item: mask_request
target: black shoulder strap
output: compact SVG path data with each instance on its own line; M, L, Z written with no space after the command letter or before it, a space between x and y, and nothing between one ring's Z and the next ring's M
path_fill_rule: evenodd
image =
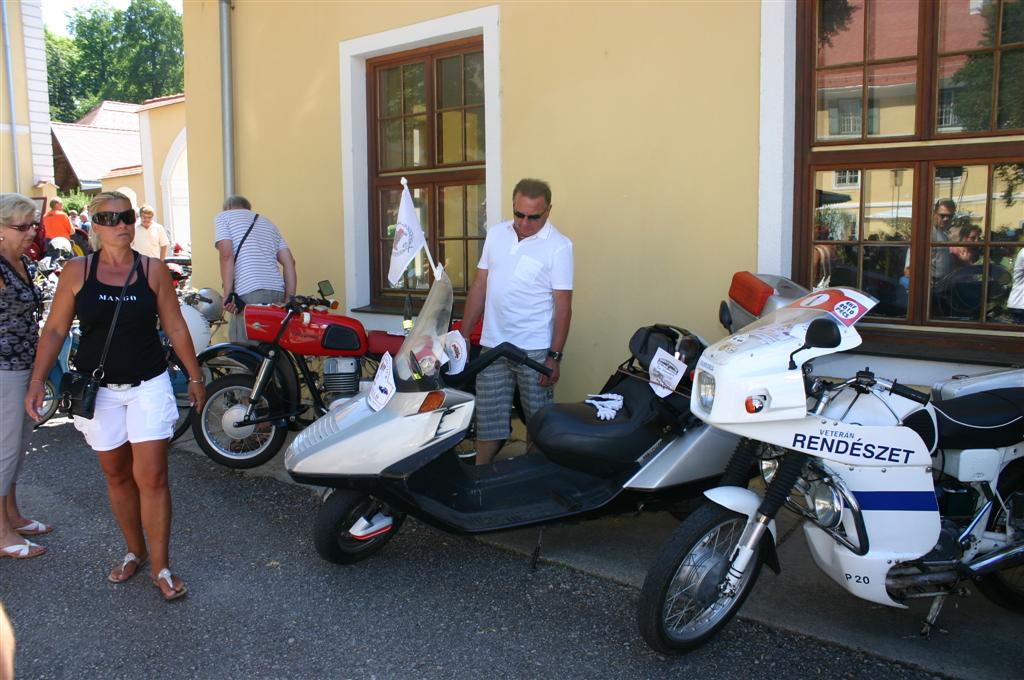
M233 263L237 263L237 258L240 251L244 243L248 237L254 227L255 223L259 216L258 212L254 217L250 225L239 244L237 249L235 250Z

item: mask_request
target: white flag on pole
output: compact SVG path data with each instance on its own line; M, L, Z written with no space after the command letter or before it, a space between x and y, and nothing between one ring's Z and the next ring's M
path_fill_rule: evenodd
M406 178L401 179L403 189L397 219L397 223L395 231L388 278L392 287L398 286L403 274L420 249L426 245L425 238L408 186Z

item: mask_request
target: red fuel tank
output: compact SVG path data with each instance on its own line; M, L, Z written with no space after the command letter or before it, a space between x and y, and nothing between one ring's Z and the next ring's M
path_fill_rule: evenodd
M311 356L360 356L366 353L367 348L366 331L358 320L346 316L331 314L323 311L312 310L306 313L295 314L280 341L280 347L296 354ZM286 309L280 306L251 304L245 306L243 311L246 332L249 340L269 343L273 342L287 313Z

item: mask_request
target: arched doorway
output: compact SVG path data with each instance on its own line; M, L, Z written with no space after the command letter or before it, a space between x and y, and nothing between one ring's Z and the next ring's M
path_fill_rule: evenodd
M176 243L190 250L191 240L187 162L187 147L186 130L182 129L168 151L161 174L161 187L164 209L164 225L167 229L172 244Z

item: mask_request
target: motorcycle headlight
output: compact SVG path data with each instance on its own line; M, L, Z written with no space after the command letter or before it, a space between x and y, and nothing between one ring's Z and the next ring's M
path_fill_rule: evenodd
M840 494L828 483L817 483L811 493L810 498L814 513L820 526L824 528L833 528L839 524L842 518L843 504Z
M713 375L704 371L700 371L698 375L698 394L700 406L707 411L711 411L715 397L715 380Z

